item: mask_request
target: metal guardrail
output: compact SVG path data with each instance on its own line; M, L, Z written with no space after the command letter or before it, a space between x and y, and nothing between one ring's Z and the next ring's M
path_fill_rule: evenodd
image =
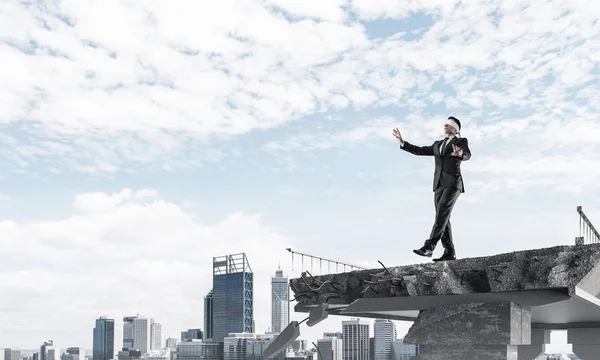
M331 270L331 265L335 265L335 269L336 273L339 272L339 268L342 267L344 272L346 272L347 268L351 271L358 270L365 270L366 268L357 265L344 262L337 260L329 259L319 256L298 251L294 250L290 248L285 249L292 254L292 272L294 267L294 256L298 254L301 258L302 271L304 271L304 257L310 258L310 269L313 273L314 265L314 260L318 260L319 266L319 274L322 274L323 266L323 262L327 264L328 273L332 273Z
M577 211L579 215L579 222L580 232L579 237L576 237L576 244L578 245L596 243L600 243L600 234L593 225L589 219L582 210L582 206L578 206Z

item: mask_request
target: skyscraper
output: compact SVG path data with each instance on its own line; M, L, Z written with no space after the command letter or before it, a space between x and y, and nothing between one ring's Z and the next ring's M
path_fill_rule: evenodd
M134 316L123 317L123 346L122 351L126 351L135 349L133 344L134 336L134 320L138 317Z
M343 360L369 360L370 345L369 328L369 323L358 319L354 319L342 322L343 346Z
M151 322L150 327L151 328L150 349L151 350L157 351L162 349L162 327L160 323L155 322Z
M204 333L203 340L208 340L213 338L213 290L211 289L204 299Z
M374 322L374 359L370 360L393 360L393 343L397 338L396 328L392 321L385 319L376 319Z
M95 326L93 330L93 360L109 360L113 359L115 354L114 347L114 320L103 316L95 320ZM81 355L81 360L84 360L85 354Z
M152 349L150 348L152 341L152 331L154 320L151 318L147 318L142 316L134 317L133 324L133 344L134 348L140 351L142 355L146 354Z
M279 267L271 281L272 305L272 318L271 323L273 332L279 333L288 326L290 319L290 310L288 278L283 276L283 272Z
M42 346L40 348L40 353L39 360L59 360L59 355L58 357L57 351L54 345L53 340L49 340L44 342Z
M232 333L253 332L253 274L245 253L213 257L213 340L217 342L221 343L228 334Z

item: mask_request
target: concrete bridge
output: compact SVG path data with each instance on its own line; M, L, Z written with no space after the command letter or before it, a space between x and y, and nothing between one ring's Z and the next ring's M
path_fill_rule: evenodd
M297 301L295 312L325 312L332 315L414 321L413 325L404 339L406 343L419 344L420 354L416 359L435 360L532 360L542 353L549 342L549 330L568 330L568 341L573 347L573 352L584 360L600 360L600 244L580 244L514 252L485 257L460 259L456 261L420 264L365 270L318 276L306 272L289 282Z

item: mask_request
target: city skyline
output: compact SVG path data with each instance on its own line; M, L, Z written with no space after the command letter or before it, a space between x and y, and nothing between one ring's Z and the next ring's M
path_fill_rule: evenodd
M162 324L155 322L154 317L139 313L135 315L122 317L122 322L117 322L109 316L102 315L96 319L92 337L94 345L97 341L100 352L97 355L99 360L104 360L104 356L109 355L100 349L112 347L115 355L122 349L140 350L144 353L164 349L163 341L160 341L160 348L155 348L157 336L162 339L160 335ZM270 279L271 299L271 326L262 332L254 332L254 334L267 334L273 332L272 325L274 321L289 319L289 309L282 311L279 303L289 304L289 280L284 274L280 262L274 274ZM213 271L217 274L216 267L235 268L240 265L249 267L248 260L243 253L213 258L213 265L217 259L226 259L227 263L215 265ZM204 332L202 328L197 328L180 331L181 337L173 337L182 341L186 338L203 339ZM115 337L115 328L115 324L120 325L123 330L121 340L122 347L116 347L119 343ZM244 263L234 263L233 256L242 255ZM340 317L339 323L341 331L344 319ZM155 335L154 327L158 325L158 335ZM206 294L212 298L212 289ZM52 346L52 342L49 342L42 346ZM165 336L164 340L171 338L171 336ZM374 319L365 319L366 323ZM94 350L93 346L85 350ZM93 353L94 360L97 354ZM282 324L288 325L283 320ZM283 290L282 284L286 284ZM202 312L206 317L206 311ZM328 334L325 330L322 334ZM202 323L206 324L205 318ZM282 314L283 318L279 319Z
M146 337L145 332L139 329L140 324L149 328L154 324L160 324L153 321L151 316L137 314L136 316L124 317L122 323L116 322L111 317L101 316L97 319L93 334L94 341L99 340L98 350L102 350L106 343L113 345L115 355L123 349L132 350L140 350L135 345L135 337ZM372 338L379 338L386 342L397 340L396 331L394 321L381 319L359 318L352 318L340 321L338 330L319 329L323 330L317 340L327 340L334 338L343 339L345 332L354 336L355 328L348 332L348 326L358 325L363 327L357 333ZM182 330L179 336L168 336L164 338L159 348L148 348L141 354L147 354L172 348L169 343L177 343L186 341L203 340L204 331L200 328ZM65 352L69 349L84 349L89 352L92 360L96 354L110 356L110 349L107 354L101 351L96 353L94 348L87 349L82 347L64 346L56 346L54 340L48 340L43 342L39 350L40 354L52 350L56 356ZM124 328L131 324L138 324L138 329L133 330L134 341L124 336L120 341L116 339L113 330L115 325L122 324ZM279 334L269 331L252 333L232 333L225 337L250 336L257 336L261 338L270 339ZM386 325L385 331L377 328L380 323L391 325L390 335ZM21 349L14 347L8 349L31 351L37 349ZM301 337L296 342L309 342ZM213 343L212 339L205 342ZM116 346L120 343L121 347Z
M397 324L411 326L409 322L380 319L339 317L334 316L329 319L330 324L338 323L339 332L333 331L329 328L325 329L323 323L314 330L325 338L338 335L342 335L345 329L351 328L355 336L361 334L364 330L356 330L356 324L366 326L368 337L372 340L377 337L378 325L380 326L379 331L385 333L386 340L389 335L390 339L394 340L398 337ZM166 345L165 343L168 338L173 338L172 335L162 337L160 344L160 348L151 348L151 345L156 341L152 336L152 327L157 324L162 328L162 324L154 322L154 317L138 314L134 316L127 316L123 317L122 326L123 330L122 343L123 347L130 344L135 344L134 337L140 337L147 338L147 342L142 349L146 349L146 353L163 349ZM377 357L369 360L385 360L380 354L378 349L380 342L385 340L379 339L369 345L376 347L371 350L371 355ZM183 334L193 332L203 335L205 331L201 328L183 330L180 337L174 336L179 342L183 341ZM281 269L281 264L278 264L277 269L274 276L270 278L270 283L271 295L273 295L273 280L279 276L283 277L283 272ZM55 348L53 345L53 339L48 342L43 342L42 348L49 347L56 352L64 350L73 345ZM106 316L100 316L96 321L96 327L99 321L112 321L112 328L114 334L115 324L114 319ZM548 345L549 353L564 351L560 350L561 344ZM147 325L147 333L139 329L135 330L135 324L141 322ZM36 348L22 348L11 346L6 347L0 344L0 348L11 348L30 351ZM258 335L270 333L273 330L269 327L263 331L253 332ZM88 348L82 347L84 349L94 357L93 346ZM121 348L116 347L117 341L116 337L113 345L115 350L114 353L117 354ZM96 334L96 329L94 326L92 338L95 342ZM127 327L131 333L128 338L125 337ZM318 334L314 341L316 343L322 339ZM343 357L338 360L362 360L362 358L350 359L344 359ZM271 311L271 325L273 320L273 311ZM560 338L560 337L553 333L553 338ZM302 336L299 340L305 340L306 336ZM308 314L296 314L304 317ZM140 349L134 345L131 349ZM212 295L212 288L207 295ZM271 300L271 307L275 303ZM203 317L202 323L206 324ZM307 341L311 343L313 339ZM201 312L205 315L204 311Z

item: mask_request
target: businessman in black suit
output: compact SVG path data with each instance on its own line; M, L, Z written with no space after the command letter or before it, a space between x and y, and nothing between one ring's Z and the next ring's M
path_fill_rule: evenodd
M452 116L447 119L444 125L445 138L435 142L429 146L417 146L404 141L398 129L393 129L393 134L399 142L402 149L415 155L426 156L434 156L435 164L433 187L436 213L435 220L430 236L425 242L424 246L413 251L420 256L431 257L436 246L440 239L445 250L442 256L433 261L439 261L456 260L456 255L452 235L450 220L452 210L460 194L465 192L460 166L462 162L470 159L471 155L467 138L458 137L462 125L459 120Z

